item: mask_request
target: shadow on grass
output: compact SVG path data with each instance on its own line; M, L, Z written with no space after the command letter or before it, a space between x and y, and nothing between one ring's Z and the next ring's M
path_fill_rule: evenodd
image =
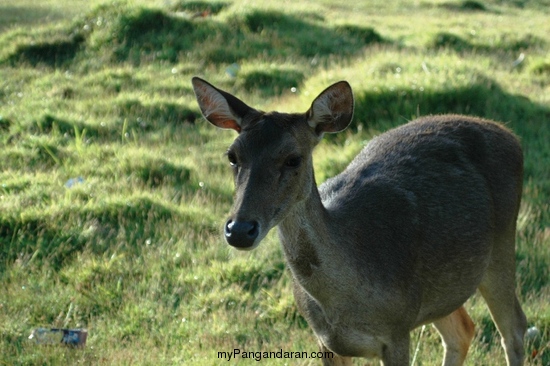
M10 130L12 123L13 122L9 119L0 116L0 134L6 133Z
M490 315L486 313L481 319L481 321L476 324L477 332L477 336L480 342L484 344L488 349L491 349L493 345L500 347L498 343L499 335L495 325Z
M40 119L36 120L34 124L30 128L30 133L37 134L35 133L46 134L57 133L74 137L76 133L85 129L88 133L94 136L99 136L101 131L83 122L71 121L66 120L51 114L52 113L45 113Z
M287 70L276 68L267 68L264 70L255 70L238 76L237 84L247 91L252 92L260 93L262 96L269 97L281 94L285 90L290 90L291 87L296 87L302 84L305 80L305 75L301 72L297 70Z
M76 138L99 142L112 142L121 141L125 131L146 138L150 134L158 133L165 128L175 133L186 133L180 129L193 125L196 119L200 118L199 112L179 104L161 102L145 105L137 100L124 100L115 105L114 109L119 119L108 124L96 125L80 121L63 118L48 112L39 117L28 125L23 123L19 124L6 119L0 119L0 136L5 133L5 139L8 144L14 145L27 140L26 134L55 136L72 139ZM18 162L13 160L13 166L25 168L24 161ZM51 149L57 151L57 146L51 144ZM10 131L12 125L17 126ZM35 145L42 144L35 141Z
M550 76L550 60L548 61L541 61L537 62L533 65L531 69L534 74L539 75L546 75Z
M112 251L123 244L126 251L133 255L139 255L141 248L140 243L159 237L169 221L176 220L186 226L188 230L205 230L205 223L195 223L192 217L173 208L145 197L135 197L124 201L95 205L88 205L78 210L68 208L53 217L47 214L33 216L11 215L6 213L0 217L0 263L10 262L19 259L25 264L31 262L46 262L52 269L57 270L76 253L85 249L98 254ZM4 267L0 265L0 271Z
M452 11L476 12L484 12L488 10L484 4L480 2L471 0L464 0L466 1L454 2L445 2L437 5L438 7Z
M122 168L127 175L135 177L140 183L149 188L156 188L167 184L177 187L182 187L189 183L191 172L191 170L185 167L176 165L162 158L156 158L154 159L141 159L138 161L133 161L129 160L124 163Z
M462 0L463 1L452 0L446 2L431 4L433 3L421 3L421 6L442 8L452 12L467 12L471 13L478 12L487 12L498 13L498 10L493 9L493 6L519 8L539 8L546 9L550 3L546 0L522 0L502 1L504 0L490 1Z
M44 41L32 44L24 44L18 45L14 53L7 58L6 62L12 66L27 64L34 66L44 65L50 67L58 67L67 66L76 56L79 51L82 47L85 39L82 35L76 35L69 38L63 38L53 41Z
M128 99L118 103L115 108L120 118L128 118L133 127L136 127L144 131L156 131L168 125L180 125L184 123L188 123L193 124L200 115L197 111L176 103L160 102L145 105L138 100Z
M17 45L16 49L5 61L14 66L21 64L37 65L41 63L57 67L64 66L78 54L83 53L82 62L91 57L102 58L106 55L110 62L129 62L136 65L157 60L175 62L192 60L197 62L228 63L261 57L326 57L333 55L344 57L360 53L363 47L370 44L385 42L373 28L347 25L331 27L325 25L321 16L311 13L293 15L275 11L254 10L233 15L225 23L213 17L227 7L226 3L181 2L173 6L171 11L118 4L101 5L60 33L74 35L68 38L62 34L55 36L60 40L52 42L45 38L51 38L45 34L36 37L44 40L35 40L35 45L24 43ZM207 12L206 16L192 17L173 12L181 10Z
M519 134L536 128L550 119L550 108L544 105L534 103L524 96L511 94L505 91L495 81L482 77L480 82L465 86L434 90L406 88L376 92L367 91L356 93L355 117L368 125L391 122L397 125L421 115L452 113L472 115L509 123ZM521 120L529 123L519 125Z
M206 16L219 13L229 7L232 4L228 2L202 1L196 1L180 0L171 5L171 10L175 11L179 11L190 12L194 16Z
M518 52L531 48L545 48L546 42L538 37L529 34L518 38L516 35L504 34L500 35L500 38L490 45L484 44L478 44L471 42L456 34L445 32L436 33L428 45L429 48L436 49L450 49L456 52L480 52L489 53Z

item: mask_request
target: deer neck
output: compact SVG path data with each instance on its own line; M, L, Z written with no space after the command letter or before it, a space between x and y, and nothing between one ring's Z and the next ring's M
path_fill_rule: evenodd
M278 226L280 239L282 244L285 256L295 280L313 296L319 300L327 293L327 283L334 283L335 279L330 270L341 265L335 262L340 257L336 248L331 245L330 233L334 233L330 227L329 214L323 205L314 178L313 182L309 196L296 204Z

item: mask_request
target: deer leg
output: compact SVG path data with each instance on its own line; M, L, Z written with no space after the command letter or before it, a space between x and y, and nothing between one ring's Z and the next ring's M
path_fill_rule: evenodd
M320 352L322 352L325 356L322 360L322 362L323 366L351 366L352 364L352 358L350 357L341 356L333 352L332 352L325 346L320 342ZM329 351L332 356L333 357L326 357L329 355Z
M382 353L381 366L394 366L409 365L409 350L410 336L408 331L407 334L399 338L394 339L391 344L385 344Z
M351 366L352 364L352 359L353 358L349 357L340 356L336 354L331 358L323 358L322 361L323 366Z
M479 288L480 292L487 303L493 320L502 338L501 343L505 351L508 366L518 366L523 364L524 351L523 344L523 339L528 323L513 289L508 288L502 284L505 276L501 278L486 279Z
M457 366L462 365L465 359L472 340L474 336L474 324L464 307L462 306L451 314L434 322L433 325L439 333L442 339L445 350L444 357L443 366Z
M514 366L522 365L524 356L523 338L527 327L527 321L525 315L522 310L515 292L515 269L514 236L510 235L507 243L503 240L500 244L504 243L510 245L498 247L494 249L491 262L483 279L478 289L488 305L492 318L502 338L501 342L506 354L507 366Z

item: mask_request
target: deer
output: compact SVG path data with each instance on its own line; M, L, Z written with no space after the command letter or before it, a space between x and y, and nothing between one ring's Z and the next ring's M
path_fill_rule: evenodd
M317 186L314 174L312 152L324 134L342 132L352 121L355 101L350 84L344 80L333 84L319 94L305 113L264 112L251 107L236 97L195 76L192 83L198 105L205 119L218 128L237 131L238 135L226 152L235 183L234 204L222 230L227 244L239 250L251 250L257 247L271 229L277 226L286 264L290 271L296 306L316 335L320 351L333 353L334 357L322 359L323 365L352 365L352 357L376 358L385 366L408 365L410 361L410 331L431 323L441 337L444 348L443 366L462 365L475 335L474 324L463 305L477 290L484 299L500 335L508 366L522 365L524 355L523 338L528 324L515 291L515 234L523 182L523 153L518 138L503 124L478 117L450 114L421 117L373 137L342 172Z

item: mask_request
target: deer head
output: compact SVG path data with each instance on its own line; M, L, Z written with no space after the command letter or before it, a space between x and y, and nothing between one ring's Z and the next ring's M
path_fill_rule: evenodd
M250 107L239 99L199 78L195 77L192 82L198 103L204 117L211 123L219 128L235 130L239 134L226 153L230 165L234 175L235 191L234 204L229 218L224 225L225 238L230 245L242 250L250 250L256 247L269 231L281 221L293 206L306 199L312 192L316 191L311 152L324 133L334 133L344 130L351 121L353 113L353 95L348 82L342 81L334 84L326 89L315 99L307 112L290 114L274 112L265 113Z

